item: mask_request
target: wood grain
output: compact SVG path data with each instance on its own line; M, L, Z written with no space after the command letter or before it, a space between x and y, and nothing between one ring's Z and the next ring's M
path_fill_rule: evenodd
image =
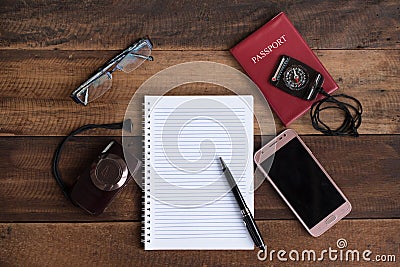
M100 98L86 107L76 104L69 98L69 94L99 66L116 53L109 51L100 52L94 51L38 51L0 50L0 129L0 135L65 135L82 124L115 122L123 120L128 103L139 86L146 80L161 70L180 63L192 61L211 61L228 65L240 70L240 66L227 51L154 51L155 62L145 63L131 74L114 73L113 88ZM400 50L370 50L366 51L316 50L317 55L338 83L340 88L339 92L344 92L357 98L362 102L364 109L363 123L359 131L364 134L400 134L400 115L398 78L400 74L396 61L400 56ZM175 88L173 94L226 94L230 92L221 87L197 84L191 84ZM308 113L290 126L302 134L319 133L312 128ZM257 117L265 117L265 107L256 105L255 109ZM133 117L141 121L141 105L137 105ZM329 124L341 119L339 114L325 118ZM276 127L278 131L284 127L275 116ZM215 75L226 75L224 72ZM256 135L260 133L256 128Z
M398 1L365 1L361 0L347 1L280 1L237 1L228 3L215 1L175 1L171 2L151 1L85 1L73 0L58 2L47 0L36 1L6 0L0 5L0 47L14 49L18 48L29 49L86 49L90 50L121 49L127 46L135 39L150 34L156 49L169 50L179 49L200 50L226 50L264 24L281 11L285 12L312 48L353 49L358 48L399 48L399 10Z
M134 182L130 183L115 200L104 214L97 217L89 216L79 209L73 206L64 198L51 173L51 162L54 150L61 139L56 137L1 137L0 142L0 151L8 151L0 155L0 222L13 221L121 221L132 220L139 221L141 213L141 190ZM400 186L398 182L400 170L400 135L378 136L370 135L357 138L326 137L320 136L304 136L303 139L346 195L354 207L348 218L400 218L400 207L399 196ZM63 177L67 184L71 185L75 179L107 143L110 137L78 137L70 142L63 153L60 166ZM287 219L293 217L288 209L265 180L261 187L255 191L255 215L257 219ZM132 143L137 149L135 153L137 157L141 157L141 142L139 138L135 138ZM255 149L261 147L261 138L257 137L255 144Z
M0 223L0 266L6 266L143 266L270 266L287 266L293 264L304 266L314 266L324 264L332 266L344 265L359 266L376 266L376 262L369 262L363 261L360 255L360 261L346 261L346 250L358 250L361 256L364 250L372 250L371 260L377 255L395 255L397 262L399 256L400 220L343 220L319 238L312 238L297 221L270 220L257 222L266 242L268 251L275 250L272 260L258 261L256 251L190 251L186 250L176 251L144 251L140 243L140 223L135 222L91 223L38 223L34 224L16 223ZM306 254L305 261L296 261L280 262L277 257L276 252L281 249L286 251L295 250L300 251L300 259L303 250L315 250L318 259L322 250L330 248L335 251L331 256L338 255L338 260L330 261L327 252L321 262L309 261ZM345 239L348 247L341 249L337 248L337 239ZM396 266L396 262L385 262L380 266ZM340 262L340 250L344 254Z

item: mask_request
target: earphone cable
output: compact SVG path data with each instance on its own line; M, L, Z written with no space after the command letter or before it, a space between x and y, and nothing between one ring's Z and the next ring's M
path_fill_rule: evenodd
M326 97L313 103L310 110L310 115L313 127L317 130L321 132L326 135L335 136L352 136L357 137L359 136L358 129L361 124L361 118L363 110L360 101L353 97L345 94L330 95L322 87L319 92ZM333 129L323 122L320 115L323 111L331 110L333 109L340 110L344 112L344 117L343 121L341 125L335 129ZM356 104L351 104L347 102L338 100L341 98L353 101Z

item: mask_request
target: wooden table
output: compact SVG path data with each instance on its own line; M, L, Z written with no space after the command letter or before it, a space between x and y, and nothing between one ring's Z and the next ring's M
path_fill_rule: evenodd
M159 71L179 63L200 60L219 62L242 70L227 50L282 10L286 13L340 86L339 92L346 93L360 99L365 110L359 138L322 136L311 127L309 116L304 116L291 125L302 137L353 204L353 210L349 216L319 238L313 238L306 232L266 181L255 193L255 215L270 250L338 249L336 243L341 237L347 241L347 249L371 250L373 261L376 255L396 255L397 266L400 259L399 247L400 237L400 155L400 100L399 75L400 43L399 2L394 0L386 1L223 1L134 1L37 1L5 0L0 2L0 151L0 266L130 266L153 265L254 266L281 265L275 255L273 261L258 261L255 251L144 251L140 243L141 192L135 183L130 183L102 216L92 217L72 205L63 197L51 173L51 159L57 145L71 130L88 123L108 123L122 120L128 103L137 88L147 79ZM82 82L98 67L134 40L148 34L153 41L155 62L145 64L131 74L115 73L113 88L104 96L86 107L74 103L69 97L70 92ZM104 130L90 132L73 140L62 155L61 169L65 180L70 184L96 153L116 132ZM195 90L208 94L228 93L223 89L196 84L177 88L172 94L186 94ZM364 261L357 262L331 261L326 257L323 262L289 262L282 265L375 265ZM379 262L378 266L395 266L395 263ZM277 131L284 127L277 121Z

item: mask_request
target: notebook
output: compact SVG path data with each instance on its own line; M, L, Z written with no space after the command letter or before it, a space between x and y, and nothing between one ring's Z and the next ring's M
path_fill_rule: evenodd
M142 233L145 250L214 249L254 249L253 242L243 222L239 207L222 172L218 157L222 157L230 169L243 195L250 210L254 215L253 174L253 96L145 96L144 101L144 168L143 195L144 208Z
M281 12L267 23L229 50L246 72L257 85L265 97L269 104L281 120L285 126L287 126L308 111L311 106L315 101L306 101L291 95L273 86L269 81L281 55L285 55L290 56L306 64L321 73L324 78L323 88L326 92L331 93L338 89L338 86L331 76L304 40L285 14ZM318 100L324 97L320 94L316 99Z

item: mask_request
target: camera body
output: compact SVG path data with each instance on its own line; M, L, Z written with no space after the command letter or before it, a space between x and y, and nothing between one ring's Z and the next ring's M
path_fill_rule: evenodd
M128 169L128 167L123 155L123 150L121 145L117 141L113 140L106 147L92 164L79 175L71 190L70 197L74 203L92 215L99 215L104 211L116 196L127 184L132 178ZM133 155L128 160L137 160L137 169L139 168L140 162Z
M314 100L319 92L324 80L323 76L317 71L313 69L307 65L295 59L285 55L282 55L280 59L270 80L271 83L276 87L289 94L308 101Z

